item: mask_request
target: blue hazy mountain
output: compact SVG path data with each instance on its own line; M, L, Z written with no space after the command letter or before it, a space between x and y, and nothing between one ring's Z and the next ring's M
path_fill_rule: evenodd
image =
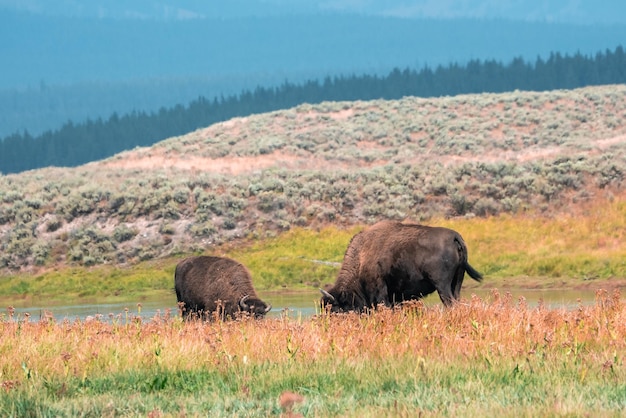
M237 93L241 90L343 74L385 74L395 68L420 68L466 62L473 59L507 62L519 56L531 62L552 53L591 55L626 43L626 2L608 1L603 2L575 1L443 1L439 2L377 1L234 0L220 3L197 0L159 1L152 0L79 2L71 0L0 0L0 53L4 65L0 66L0 137L19 130L27 130L34 134L56 127L69 119L77 121L137 110L152 110L190 101L201 95L210 97Z
M270 73L286 77L290 75L359 72L384 72L396 67L434 66L473 59L509 60L519 56L534 60L538 56L547 56L550 52L573 53L577 51L587 54L618 45L626 33L626 25L594 25L582 28L578 25L517 21L456 19L452 20L410 19L345 15L304 15L285 17L214 19L198 19L183 21L170 21L52 17L1 13L0 18L3 42L2 55L5 64L0 69L0 88L23 85L69 83L81 81L119 81L133 79L237 74L243 76Z

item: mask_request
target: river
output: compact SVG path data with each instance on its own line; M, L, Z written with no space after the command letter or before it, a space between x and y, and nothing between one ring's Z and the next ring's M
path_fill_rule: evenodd
M178 314L175 294L150 298L145 298L139 302L135 300L118 301L113 303L91 299L86 301L74 301L70 303L48 303L44 301L26 302L17 301L11 305L15 309L14 317L23 319L28 312L30 320L38 320L47 315L51 315L56 321L99 318L103 320L108 320L112 318L125 319L139 316L144 320L149 320L158 315L165 315L169 312L171 316ZM291 318L306 318L316 314L319 309L318 305L320 294L318 290L308 290L304 291L284 291L258 292L261 299L273 305L268 317L278 317L282 315L287 315ZM541 300L546 307L551 309L562 308L570 309L582 304L592 304L595 300L595 290L539 290L519 289L511 290L499 289L502 298L508 291L512 296L513 303L517 303L522 296L528 306L536 306ZM487 301L491 300L491 289L465 289L462 293L462 299L471 298L473 293L480 298ZM424 299L425 305L435 305L441 303L436 293ZM0 317L8 317L8 306L0 308Z

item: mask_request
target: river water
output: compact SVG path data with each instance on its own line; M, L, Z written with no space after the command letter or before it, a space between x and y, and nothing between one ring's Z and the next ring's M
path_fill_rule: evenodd
M167 315L174 316L178 314L175 294L165 296L155 297L142 300L129 300L112 303L102 302L92 299L88 301L77 301L65 304L59 303L50 304L45 301L25 302L16 301L13 305L15 318L24 318L28 312L29 320L38 320L46 315L51 316L57 321L67 320L72 321L93 318L100 318L105 321L113 318L126 319L139 316L144 320L149 320L158 315ZM267 317L278 317L282 315L297 319L309 317L319 312L319 304L320 294L318 290L308 290L304 291L290 291L258 292L261 298L272 305L272 310L268 313ZM573 309L581 303L587 305L595 302L595 290L539 290L517 289L513 290L499 289L498 291L503 298L506 293L511 293L513 303L517 303L523 297L528 306L537 306L541 300L546 308L555 309L560 308ZM491 289L464 289L461 295L463 299L470 299L473 294L486 301L491 300ZM425 305L436 305L441 303L436 293L424 299ZM8 316L8 306L0 308L0 318Z

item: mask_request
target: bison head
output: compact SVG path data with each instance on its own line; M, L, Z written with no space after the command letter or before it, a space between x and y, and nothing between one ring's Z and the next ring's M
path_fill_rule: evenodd
M250 297L249 295L245 295L240 299L239 304L241 311L246 312L252 316L256 318L261 318L265 316L272 308L271 304L267 304L258 298L256 297Z
M329 312L344 312L353 310L360 311L365 307L362 304L356 303L357 301L353 295L352 297L346 292L337 292L332 289L327 290L320 289L321 294L322 292L321 304L323 308L325 307L331 311Z

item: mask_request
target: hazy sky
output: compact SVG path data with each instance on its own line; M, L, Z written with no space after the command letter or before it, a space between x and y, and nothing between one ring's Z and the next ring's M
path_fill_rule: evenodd
M484 18L503 18L516 20L570 23L626 23L626 1L622 0L231 0L218 2L203 0L103 0L96 1L77 0L0 0L0 8L66 16L89 16L93 17L183 19L210 17L262 16L292 13L321 13L336 12L412 18L418 17L437 18L456 18L461 17Z
M393 68L419 68L466 62L473 59L494 60L506 63L519 56L532 62L539 57L548 58L551 53L591 55L626 44L626 0L222 0L0 0L0 55L8 65L0 66L0 136L27 129L33 134L57 126L66 121L109 116L113 111L124 113L134 109L151 110L191 101L201 95L209 97L239 93L243 89L323 78L327 76L359 74L385 74ZM591 25L584 28L570 23ZM32 112L34 102L39 112Z

